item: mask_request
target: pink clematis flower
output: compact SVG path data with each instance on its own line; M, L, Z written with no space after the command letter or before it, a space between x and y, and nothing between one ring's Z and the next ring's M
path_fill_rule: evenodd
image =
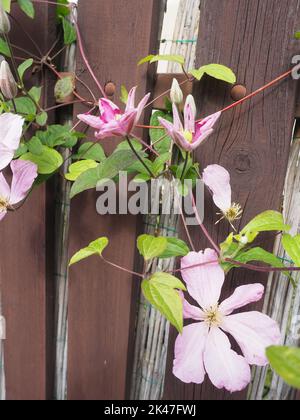
M0 171L4 169L12 160L14 156L15 152L19 147L23 129L24 119L18 115L10 113L5 113L0 116Z
M82 114L78 115L78 119L90 126L96 129L95 137L100 140L105 138L114 136L119 137L129 136L134 127L138 122L151 94L147 94L141 101L137 107L135 107L135 102L136 86L130 92L128 96L128 100L124 114L120 109L120 108L111 101L105 98L100 99L99 103L100 113L101 115L98 117L87 114Z
M37 165L31 162L27 161L20 160L16 160L10 163L11 169L13 174L11 188L8 184L5 178L1 172L0 175L0 222L6 215L8 210L25 199L27 194L31 188L35 179L36 179L38 173L37 170Z
M225 217L232 225L232 222L240 218L242 211L241 206L236 203L232 203L232 192L230 182L230 174L226 169L219 165L210 165L204 170L202 179L205 184L211 191L213 195L213 199L216 206L221 210L222 214L221 220Z
M241 391L250 383L251 377L250 365L266 366L268 363L265 351L267 347L279 344L281 336L277 323L267 316L258 312L248 312L231 315L236 310L261 299L264 293L264 287L260 284L254 284L238 287L231 297L219 304L221 292L225 277L224 272L217 262L218 256L214 250L208 249L201 253L192 252L181 260L182 276L187 286L188 292L200 307L192 306L183 297L184 319L192 319L198 322L185 327L182 334L177 338L175 346L175 356L173 372L175 376L185 383L191 383L202 384L207 373L212 383L219 389L224 388L231 392ZM243 356L233 351L228 337L225 332L231 335L239 345ZM191 266L208 263L208 264L193 268L184 270L185 267Z
M169 135L178 146L187 152L191 152L200 146L208 136L212 134L214 130L213 128L222 113L218 112L204 119L200 122L196 122L196 106L191 105L190 99L186 101L184 112L184 127L183 127L176 104L173 104L173 110L174 124L162 118L158 118L160 123L167 131Z

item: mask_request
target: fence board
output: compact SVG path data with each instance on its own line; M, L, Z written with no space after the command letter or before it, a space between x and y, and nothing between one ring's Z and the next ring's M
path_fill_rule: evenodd
M80 399L120 399L125 398L127 358L132 352L129 346L135 326L131 321L131 300L134 287L132 277L111 269L101 263L99 259L95 258L76 266L70 273L69 324L69 345L68 396L69 400ZM139 83L139 98L143 95L149 86L144 68L137 69L136 65L139 58L156 49L159 11L163 3L158 0L134 0L127 2L120 0L89 0L89 7L83 2L79 2L79 24L82 29L85 48L91 64L102 84L111 80L117 85L117 93L114 99L118 101L121 83L129 88ZM73 201L71 223L71 253L98 237L106 235L112 240L105 256L125 266L134 267L137 218L130 216L99 216L95 209L97 196L96 192L88 192ZM78 57L77 70L78 76L91 86L93 86L80 57ZM108 140L104 142L107 151L111 151L116 142ZM75 113L83 110L77 106ZM90 138L93 139L93 131L90 131Z
M46 296L48 273L46 257L46 190L43 186L34 191L22 209L15 214L10 214L0 225L0 235L3 246L0 261L0 275L3 309L7 324L7 338L4 349L7 400L45 400L48 392L48 379L52 376L47 374L48 352L47 326L48 322L48 302ZM39 34L38 44L44 54L48 50L51 41L55 35L54 9L44 5L37 5L35 23L14 7L12 13L31 36L35 37ZM37 53L18 25L13 20L13 29L12 38L14 43ZM45 105L48 101L48 90L52 84L50 74L43 74L43 83L41 72L30 83L43 84L46 89ZM47 209L50 211L51 203Z
M197 151L197 157L203 168L210 163L220 163L230 171L235 201L240 203L245 209L241 222L242 226L259 212L269 209L281 209L281 199L290 147L294 113L296 81L288 80L240 107L223 115L217 132L204 146ZM254 90L290 68L292 55L297 53L297 42L292 38L300 17L298 0L202 0L199 40L197 50L197 61L199 65L211 62L217 62L230 66L237 73L239 82L245 84L249 92ZM202 386L184 385L171 375L175 332L171 341L165 395L166 399L245 399L245 392L231 395L227 392L215 390L208 381ZM229 103L229 88L220 83L205 78L195 90L202 115L206 115L220 109ZM228 296L236 286L246 283L267 281L266 276L255 273L243 272L239 270L228 277L223 296ZM211 198L207 197L205 222L215 239L220 242L226 237L229 231L224 222L215 227L216 217ZM193 236L196 244L202 249L208 245L201 239L198 231L193 229ZM272 237L269 235L264 238L263 244L267 249L272 250Z

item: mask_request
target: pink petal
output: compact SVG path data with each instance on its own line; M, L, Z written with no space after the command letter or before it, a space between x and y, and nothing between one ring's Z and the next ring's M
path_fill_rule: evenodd
M135 109L135 99L137 87L133 87L130 91L128 95L128 99L127 101L126 108L125 112L131 111L131 110Z
M261 300L263 296L264 292L264 286L260 284L255 284L251 285L247 285L239 287L234 291L233 295L226 300L222 302L219 309L221 310L224 315L228 315L236 310L245 306L253 302L257 302Z
M10 188L5 178L1 172L0 175L0 200L1 198L7 200L8 200L10 196Z
M15 151L18 149L20 143L24 121L24 119L17 115L9 113L5 113L0 116L0 170L4 169L10 163L14 156Z
M7 148L7 147L0 144L0 171L7 167L14 157L15 151Z
M136 109L137 113L136 115L135 124L137 124L143 112L145 107L148 102L149 99L151 95L149 92L145 97L141 100Z
M78 117L77 118L86 124L94 128L100 130L103 125L103 124L102 120L98 117L87 114L80 114L76 116Z
M11 163L11 167L13 174L10 199L10 204L13 205L18 203L24 199L31 188L38 174L37 169L37 165L28 161L16 160Z
M101 98L99 102L99 107L101 115L101 120L106 123L110 121L115 119L116 115L121 114L121 112L118 106L111 101L105 98Z
M219 207L224 213L231 207L232 201L232 194L230 182L230 175L228 171L220 165L210 165L204 170L203 175L203 181L206 185L213 193L213 199L217 207Z
M189 131L193 133L194 133L195 129L195 115L191 105L188 103L185 105L184 112L185 130Z
M192 143L191 144L191 148L192 150L196 150L201 144L203 144L206 139L212 134L214 130L212 129L210 130L208 130L199 137L197 138L196 134L194 134Z
M204 363L205 369L213 385L220 389L224 388L230 392L237 392L245 389L250 382L251 378L251 373L250 368L244 357L240 356L232 350L229 340L225 334L218 328L215 327L210 330L206 343L204 355Z
M197 323L184 327L182 335L179 335L175 344L175 356L173 370L173 374L184 383L194 383L199 384L203 383L205 376L205 372L203 364L203 354L208 333L208 325L205 323Z
M0 213L0 221L2 221L5 217L7 214L7 210L1 210Z
M174 127L175 131L183 132L184 130L179 114L177 106L173 102L173 113Z
M269 363L266 357L266 348L273 345L278 345L281 340L281 335L279 327L277 323L267 316L259 312L249 312L225 317L222 323L222 328L233 336L239 345L248 363L252 365L265 366Z
M204 252L200 251L199 253L193 252L189 253L186 257L182 258L181 263L182 272L182 277L186 284L189 293L198 303L202 309L207 310L218 304L225 277L224 271L223 270L218 262L218 254L213 250L207 248ZM188 269L184 268L186 267L193 266L199 264L201 265L197 267Z
M160 124L167 130L169 135L173 137L174 129L175 131L174 124L169 121L164 119L160 117L158 119Z
M193 319L197 321L202 321L205 319L205 315L203 311L198 307L192 305L185 299L184 294L184 293L180 291L179 293L181 298L182 298L183 308L183 315L184 319Z

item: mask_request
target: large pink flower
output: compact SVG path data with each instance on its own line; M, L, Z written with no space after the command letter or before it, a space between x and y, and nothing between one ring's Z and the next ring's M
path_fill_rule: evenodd
M187 101L184 109L184 128L181 121L177 107L174 103L173 106L173 110L174 124L162 118L159 118L159 122L166 130L175 143L181 148L186 151L191 152L200 146L207 137L212 134L214 130L213 128L220 116L221 112L216 113L204 119L200 122L196 122L196 105L193 106L190 101Z
M100 99L99 103L100 113L100 117L83 114L78 115L78 119L84 122L88 125L96 129L95 137L100 140L111 136L121 137L130 135L134 127L138 122L151 94L147 94L141 101L137 107L135 107L135 102L136 86L130 92L128 96L128 100L124 114L118 106L111 101L105 98Z
M13 176L12 181L11 188L8 184L5 178L1 172L0 175L0 221L4 218L7 213L8 209L13 209L14 206L24 200L27 194L32 187L33 183L37 176L37 165L31 162L27 161L20 160L16 160L11 163L11 168Z
M192 306L183 297L184 319L193 319L199 322L184 327L183 332L176 340L173 374L183 382L201 384L207 373L212 383L219 389L224 388L231 392L241 391L250 383L251 377L250 365L264 366L268 364L265 351L267 347L279 344L281 335L278 325L270 317L258 312L248 312L232 315L234 311L250 303L259 301L263 297L264 287L260 284L255 284L238 287L231 297L219 304L219 300L225 277L224 272L218 262L218 256L214 250L208 249L204 252L192 252L181 260L182 276L187 286L188 292L200 307ZM225 332L233 336L240 348L243 356L232 350L230 342ZM186 267L193 266L198 264L204 264L196 268L186 269Z
M19 146L22 134L22 130L24 122L24 120L21 116L10 113L5 113L0 116L0 171L4 169L12 160L14 156L15 152Z

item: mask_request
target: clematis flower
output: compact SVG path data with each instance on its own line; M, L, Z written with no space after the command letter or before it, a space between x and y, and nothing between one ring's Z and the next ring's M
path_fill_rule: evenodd
M0 171L4 169L12 160L14 156L15 152L18 148L20 143L24 121L24 119L18 115L10 113L5 113L0 116Z
M27 161L20 160L16 160L11 163L11 168L13 176L12 179L11 188L8 184L3 174L0 172L0 221L6 216L8 209L13 209L15 205L19 203L26 198L27 194L31 188L37 176L37 165L31 162Z
M219 221L225 218L232 224L232 222L240 218L242 211L241 206L236 203L232 203L232 192L230 182L230 174L226 169L219 165L210 165L204 170L202 179L206 186L210 189L213 194L213 199L216 206L220 209L222 213L222 217Z
M189 97L185 104L184 111L184 127L181 121L177 107L173 102L173 110L174 124L162 118L158 118L160 123L167 131L169 135L179 147L186 151L191 152L199 147L207 137L213 133L213 128L220 116L221 112L216 113L204 119L200 122L196 122L196 107L194 101L191 103L191 97Z
M78 115L78 119L84 122L88 125L96 129L95 137L100 140L105 138L114 136L121 137L128 136L132 131L134 127L138 122L145 106L151 94L147 94L141 101L137 107L135 107L135 103L136 87L130 90L128 97L128 100L124 114L112 101L105 98L100 99L99 103L100 113L100 117L93 116L86 114L82 114Z
M206 373L215 387L233 392L242 391L250 382L251 378L250 365L266 366L268 363L265 350L269 346L279 344L281 335L277 323L267 316L258 312L246 312L233 315L233 312L253 302L259 301L263 297L264 287L260 284L254 284L238 287L232 296L220 303L220 296L225 277L224 272L217 261L219 257L214 250L208 249L203 252L193 252L183 258L181 263L182 275L190 295L199 305L199 307L193 306L183 298L184 319L193 319L197 322L183 328L183 334L178 336L175 346L175 356L173 372L175 376L185 383L203 384ZM225 332L235 339L241 350L242 356L232 350L229 339ZM184 269L198 264L206 264L196 268Z

